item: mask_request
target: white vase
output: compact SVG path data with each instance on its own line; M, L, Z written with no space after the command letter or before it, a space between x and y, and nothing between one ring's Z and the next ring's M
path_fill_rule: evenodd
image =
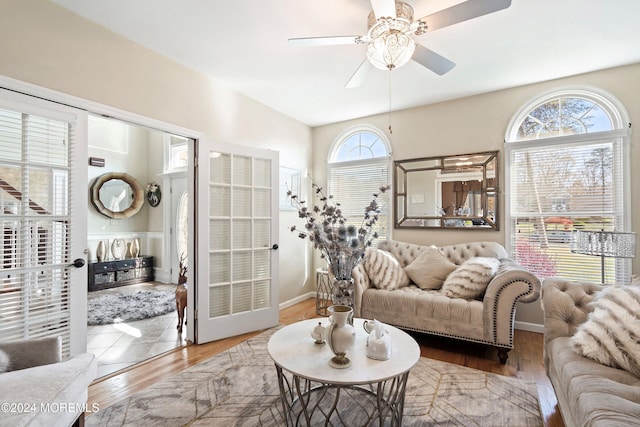
M102 240L98 242L96 249L96 257L98 262L102 262L105 260L106 250L105 244Z
M111 252L114 259L117 260L123 259L124 255L126 251L126 245L127 247L125 240L121 238L117 238L113 240L111 247Z
M134 238L131 243L131 247L130 249L131 255L133 258L137 258L139 256L140 252L140 245L139 240L138 238Z
M352 349L355 342L356 334L355 330L352 324L353 320L353 308L342 305L333 305L328 307L329 319L331 323L327 330L327 336L326 340L335 356L329 360L329 366L340 369L351 367L351 362L345 354Z

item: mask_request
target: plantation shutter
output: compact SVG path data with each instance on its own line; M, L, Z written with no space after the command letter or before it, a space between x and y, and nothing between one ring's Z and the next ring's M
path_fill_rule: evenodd
M573 143L570 138L565 142L539 142L527 141L509 144L510 215L511 223L510 243L516 260L542 278L555 276L573 280L601 282L601 257L572 253L571 242L575 230L596 231L626 231L624 204L625 185L624 180L623 137L614 136L600 139L594 136ZM630 263L627 259L615 258L605 258L605 275L608 283L624 283L630 280Z
M69 274L67 266L70 262L69 238L73 226L70 220L70 196L71 172L70 168L71 148L74 144L75 115L35 108L29 112L19 109L0 109L0 215L2 226L2 244L0 248L1 269L0 274L0 341L53 336L62 336L63 356L68 357L70 352L71 298Z
M363 161L334 163L329 166L329 183L328 194L332 195L335 202L340 203L340 207L348 224L360 227L363 222L365 210L373 198L374 193L379 194L380 215L378 221L372 230L378 233L380 241L390 237L389 226L390 221L389 192L380 193L379 188L389 184L388 167L388 162L386 158ZM374 246L377 240L373 241Z

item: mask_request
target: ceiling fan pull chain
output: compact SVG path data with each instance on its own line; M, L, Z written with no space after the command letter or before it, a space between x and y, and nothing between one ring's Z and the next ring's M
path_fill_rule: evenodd
M389 90L389 102L388 123L388 129L390 134L392 134L391 117L392 106L392 102L391 77L391 69L389 69L388 92Z

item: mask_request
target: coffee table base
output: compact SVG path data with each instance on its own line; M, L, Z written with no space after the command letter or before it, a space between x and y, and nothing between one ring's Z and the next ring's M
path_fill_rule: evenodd
M276 365L279 386L284 415L287 426L305 426L318 425L341 426L401 426L404 406L404 400L409 372L400 375L387 380L371 384L349 385L325 384L309 380L299 376L285 373L282 368Z

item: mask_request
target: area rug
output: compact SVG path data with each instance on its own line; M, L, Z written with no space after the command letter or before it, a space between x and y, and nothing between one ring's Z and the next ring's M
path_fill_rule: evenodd
M162 315L176 310L175 292L171 291L161 291L151 290L149 291L140 291L133 293L126 293L108 294L88 299L88 325L101 325L122 322L140 320Z
M277 328L273 328L228 350L168 378L111 406L89 415L86 419L86 426L193 426L283 426L284 422L275 368L266 350L268 339ZM539 405L536 384L512 378L421 357L418 363L411 371L407 385L403 426L443 426L526 427L543 425ZM358 426L358 422L347 424L333 421L331 425ZM358 407L360 402L352 401L353 408Z

